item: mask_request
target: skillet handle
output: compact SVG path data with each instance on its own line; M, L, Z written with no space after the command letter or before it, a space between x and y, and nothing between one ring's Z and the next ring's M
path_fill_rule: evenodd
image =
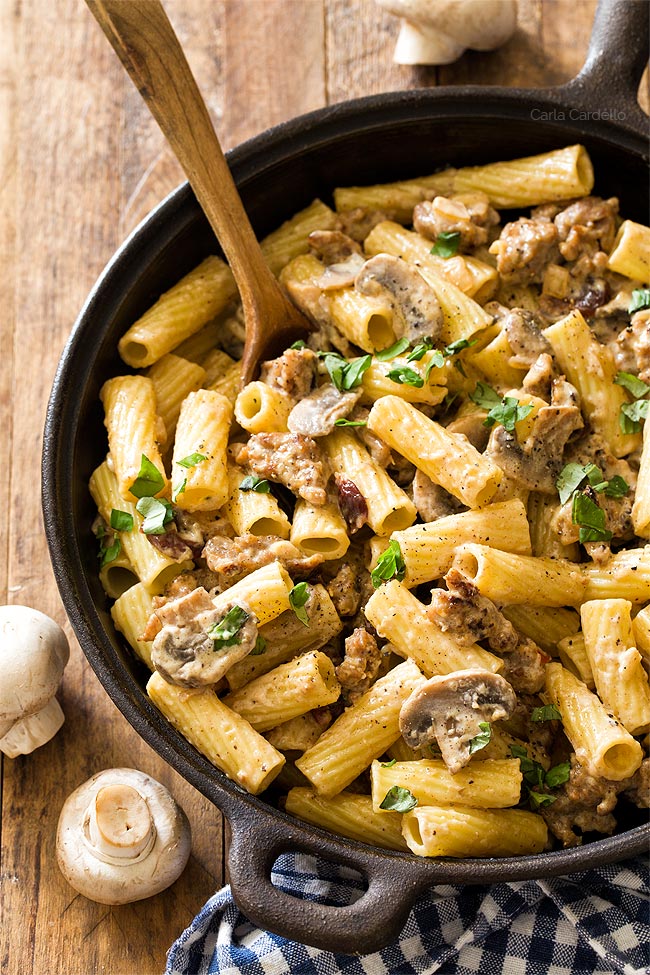
M640 108L637 101L638 86L648 61L650 45L650 3L646 0L599 0L594 20L589 47L584 65L579 74L561 89L578 108L589 113L619 112L618 120L647 124L647 117Z
M286 893L271 883L271 869L279 854L299 851L322 857L326 854L326 844L290 826L249 819L241 812L229 821L232 832L228 863L231 887L235 901L243 913L258 926L293 941L330 951L356 955L376 952L398 938L417 896L429 884L414 879L412 865L393 857L382 859L349 851L345 864L361 872L369 888L350 906L328 906Z

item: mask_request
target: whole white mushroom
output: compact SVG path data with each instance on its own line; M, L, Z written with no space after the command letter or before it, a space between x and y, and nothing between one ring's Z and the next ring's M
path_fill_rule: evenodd
M99 772L75 790L65 801L59 819L57 833L57 860L62 873L70 885L90 900L111 905L125 904L152 896L171 885L185 868L191 850L191 831L186 815L165 787L146 774L134 769L116 768Z
M515 31L517 12L516 0L377 0L378 4L395 15L403 18L394 54L394 61L399 64L412 65L420 64L443 65L455 62L467 48L483 51L493 50L506 42Z
M55 696L69 657L69 644L64 632L56 622L40 611L22 605L0 606L0 751L11 758L31 752L51 739L64 723L64 714Z

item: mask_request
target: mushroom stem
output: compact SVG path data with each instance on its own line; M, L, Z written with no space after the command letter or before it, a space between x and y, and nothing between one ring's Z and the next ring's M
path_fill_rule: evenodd
M8 731L0 738L0 751L10 758L14 758L22 754L30 753L53 738L65 721L63 712L56 698L52 697L45 707L35 713L9 723Z
M124 783L115 783L99 789L89 804L84 821L84 837L86 844L94 855L105 862L119 865L126 862L133 863L145 858L152 849L156 835L155 826L146 799L133 787Z
M394 63L408 65L428 64L443 65L452 63L460 57L465 49L465 44L459 42L453 38L441 32L439 28L403 20L399 32L394 53Z

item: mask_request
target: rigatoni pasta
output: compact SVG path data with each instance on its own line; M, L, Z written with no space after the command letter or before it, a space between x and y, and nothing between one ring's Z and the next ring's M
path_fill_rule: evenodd
M102 389L109 454L91 477L100 575L117 631L149 671L148 694L160 711L216 768L256 796L270 787L291 815L362 843L433 857L518 856L582 842L584 833L613 831L616 796L641 804L650 724L650 578L648 450L639 453L650 387L645 336L650 299L646 254L650 228L618 216L618 200L590 196L594 173L584 146L569 146L536 156L434 173L421 179L335 191L337 214L318 200L266 237L262 247L272 270L315 330L260 366L259 376L242 387L240 360L245 325L230 269L211 256L170 289L124 335L118 349L133 372L109 379ZM520 214L498 214L494 208L535 207Z

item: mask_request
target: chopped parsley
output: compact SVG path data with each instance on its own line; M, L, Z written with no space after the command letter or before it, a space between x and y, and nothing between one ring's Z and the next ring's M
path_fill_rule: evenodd
M363 427L367 425L367 420L350 420L344 417L340 417L335 421L334 425L338 427Z
M375 358L379 361L387 361L392 359L401 354L409 348L409 340L405 337L403 337L393 344L393 345L375 353Z
M265 494L270 492L270 484L268 480L255 475L247 475L241 482L238 489L245 492L251 491Z
M134 522L133 516L130 513L117 509L112 509L110 517L110 525L113 530L118 531L132 531Z
M145 454L141 454L141 465L137 476L130 488L131 493L137 498L152 497L159 493L163 489L165 482L163 476L157 467L147 458Z
M172 484L172 501L176 502L179 496L185 491L187 484L187 478L185 478L176 485Z
M533 708L531 714L531 718L532 722L541 722L553 720L562 720L561 712L554 703L542 706Z
M404 579L406 572L406 568L398 541L394 539L389 542L388 547L379 558L375 567L371 573L371 579L374 587L377 588L384 582L394 578L400 581Z
M380 809L387 810L391 810L402 813L406 813L417 806L418 801L408 788L395 785L389 789L380 805Z
M372 358L369 354L349 361L337 353L327 352L318 354L322 356L325 367L333 384L341 391L348 391L361 384L363 376L371 364Z
M146 534L154 534L156 535L165 534L167 524L173 520L173 511L171 503L165 500L146 496L140 499L136 505L136 510L143 516L144 520L140 530Z
M121 549L121 542L119 538L107 532L105 524L101 521L97 526L93 528L93 532L98 540L99 544L98 558L100 559L100 568L112 562L119 556Z
M420 361L427 352L432 350L433 344L431 337L424 337L421 342L417 343L406 358L406 360L410 362L415 361ZM435 354L442 356L442 353L438 352ZM441 359L441 365L443 360Z
M631 301L628 311L631 314L637 311L650 308L650 289L637 289L632 292Z
M296 616L304 625L309 626L309 619L305 607L310 595L310 588L306 582L300 582L293 587L289 593L289 603Z
M561 763L546 771L541 764L529 757L526 749L517 745L510 745L511 756L519 759L524 782L524 786L532 808L535 809L552 804L557 797L540 791L546 788L555 788L568 781L570 773L570 762Z
M490 722L480 722L479 725L481 732L469 741L469 754L471 755L487 746L491 740L492 730Z
M301 350L307 348L307 346L304 340L297 340L289 346L289 349L296 350Z
M605 512L590 495L587 491L575 493L573 497L572 512L572 522L579 527L579 543L591 542L610 541L613 533L605 528L606 519Z
M195 452L175 462L177 464L185 468L190 468L195 466L206 460L207 456L199 452Z
M250 651L250 655L253 656L260 655L266 652L266 648L267 646L265 638L259 635L258 636L254 648Z
M621 404L619 416L619 423L621 431L626 434L635 433L641 429L641 422L647 418L650 407L650 401L644 398L650 391L650 386L631 373L623 372L617 372L614 382L627 390L634 398L634 402Z
M413 369L407 366L402 366L389 370L386 375L388 379L400 385L407 385L418 388L423 387L425 380L420 374Z
M622 498L629 492L629 486L622 476L616 475L609 480L605 480L601 471L595 464L591 463L583 466L576 463L568 463L562 470L556 482L561 504L565 504L580 487L586 479L593 490L599 493L603 492L607 496L613 498Z
M393 767L396 763L397 759L393 758L387 762L380 763L382 768L389 768Z
M214 623L209 626L207 630L207 635L213 640L215 652L226 648L234 645L240 642L239 635L240 631L250 616L242 607L235 605L228 611L219 623Z
M461 240L461 234L457 231L448 231L439 233L434 244L430 251L431 254L443 258L448 258L457 254Z
M499 423L509 432L513 432L517 423L529 415L533 409L531 404L520 405L519 400L514 397L507 396L502 399L491 387L481 382L478 382L473 393L469 394L472 401L482 408L489 410L483 425L489 427Z

